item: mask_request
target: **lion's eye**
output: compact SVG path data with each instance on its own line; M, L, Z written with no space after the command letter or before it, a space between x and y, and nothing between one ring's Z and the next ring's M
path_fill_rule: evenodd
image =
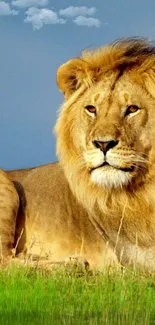
M130 105L129 107L128 105L125 115L127 115L137 112L140 108L138 106L134 105Z
M89 105L85 106L85 109L91 113L95 114L96 112L96 108L92 105Z

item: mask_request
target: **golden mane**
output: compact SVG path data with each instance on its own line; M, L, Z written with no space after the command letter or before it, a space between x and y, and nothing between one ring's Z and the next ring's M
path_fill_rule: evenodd
M135 181L131 187L122 189L106 189L98 187L91 183L88 177L88 169L80 163L73 142L74 132L72 122L75 118L75 110L71 109L76 107L77 100L82 97L86 89L92 85L100 82L105 74L110 73L116 74L116 79L125 73L135 72L132 75L136 81L145 87L151 96L155 97L155 45L151 42L144 39L134 38L117 40L109 45L93 51L88 50L84 51L81 57L69 61L59 68L57 78L59 88L66 94L66 99L63 105L55 128L57 135L57 152L71 188L78 201L85 206L90 215L92 222L95 214L95 224L99 225L102 223L109 232L112 227L118 232L122 218L124 219L123 225L121 230L132 242L136 240L136 236L138 236L138 242L147 245L150 239L153 243L155 234L155 225L154 216L149 214L155 205L155 169L154 165L150 170L146 180L140 184ZM151 234L144 236L148 222L147 216L150 215ZM154 154L152 154L152 160L154 160Z
M109 45L105 46L93 51L88 50L84 51L81 58L85 61L90 64L92 70L94 70L96 78L100 79L101 75L105 73L110 70L118 70L122 72L127 69L135 68L135 69L141 71L139 72L145 71L153 66L155 62L155 47L154 43L145 39L135 38L129 38L125 39L122 39L114 42Z
M105 74L110 73L116 73L116 79L126 71L134 71L134 75L135 81L141 84L145 82L147 89L149 86L149 91L154 97L154 91L152 91L152 81L154 84L155 80L154 72L155 70L155 43L146 39L136 37L138 38L129 38L117 40L108 45L99 48L94 50L86 50L82 53L81 57L74 59L70 60L59 68L57 74L57 80L59 87L62 92L66 93L66 97L72 93L76 90L82 85L88 86L101 80Z

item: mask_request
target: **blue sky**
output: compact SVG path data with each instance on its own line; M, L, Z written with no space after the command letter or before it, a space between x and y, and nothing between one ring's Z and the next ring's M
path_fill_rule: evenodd
M25 168L48 163L57 160L55 153L55 137L52 132L56 119L58 109L63 100L63 96L59 91L56 84L56 72L58 67L70 58L80 55L81 51L86 48L92 48L106 44L119 37L134 36L144 36L155 39L155 24L154 20L155 12L155 0L150 0L146 1L142 0L107 0L79 0L75 1L67 0L22 0L0 1L0 97L1 101L0 118L0 138L1 158L0 167L6 169Z

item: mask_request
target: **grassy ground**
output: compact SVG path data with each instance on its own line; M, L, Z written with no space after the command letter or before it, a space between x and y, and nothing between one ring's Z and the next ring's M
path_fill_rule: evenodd
M121 274L105 274L79 276L75 274L66 275L62 272L44 273L40 271L26 268L19 268L15 267L0 271L0 324L20 324L24 325L35 324L60 324L69 325L73 324L110 325L120 324L125 325L135 324L146 325L155 324L155 280L153 275L151 276L140 275L128 270Z

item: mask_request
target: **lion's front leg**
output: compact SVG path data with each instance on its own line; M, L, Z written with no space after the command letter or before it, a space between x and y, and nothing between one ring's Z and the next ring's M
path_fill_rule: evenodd
M60 268L58 269L64 268L67 272L76 271L77 273L94 272L99 272L97 271L105 272L114 271L118 270L121 271L122 267L117 258L115 250L107 243L100 239L101 240L94 245L85 246L85 250L81 251L79 255L74 255L66 256L66 258L57 259L43 258L31 256L29 260L28 265L30 263L36 265L40 268L43 268L49 270L55 268Z
M78 255L73 255L65 258L59 259L55 259L43 257L41 257L37 255L30 254L29 257L21 258L22 257L17 257L11 260L11 264L18 265L25 267L28 266L28 267L42 270L47 271L53 271L55 270L60 271L64 270L65 274L74 274L78 275L89 274L95 274L99 272L109 272L122 271L122 267L117 260L118 259L110 258L113 256L110 256L103 261L103 259L101 263L100 259L95 259L95 260L88 257L89 261L85 257Z
M37 268L49 271L55 269L61 270L62 269L67 273L75 272L79 274L87 272L99 272L97 271L105 272L113 270L121 270L121 266L118 260L114 250L110 247L108 243L106 243L100 237L100 240L95 242L94 245L89 244L79 251L79 255L67 252L66 251L66 256L58 257L56 255L54 259L52 255L47 256L35 253L32 252L28 254L19 256L12 260L13 263L31 267L33 268Z
M28 267L42 270L49 271L57 270L59 271L63 270L67 274L75 273L78 274L83 274L89 271L90 270L88 261L83 257L79 255L72 255L72 256L61 259L54 259L43 257L38 256L40 255L33 255L33 254L28 257L29 258L25 257L26 258L14 257L16 258L10 260L10 265L19 265L24 267Z
M33 263L33 266L37 266L38 268L42 268L46 270L57 269L61 270L62 269L66 271L67 272L71 272L84 273L88 271L89 269L89 264L87 260L83 257L79 255L72 255L72 256L62 259L53 260L47 259L41 259L43 260L38 259L38 261L32 262L30 263Z

